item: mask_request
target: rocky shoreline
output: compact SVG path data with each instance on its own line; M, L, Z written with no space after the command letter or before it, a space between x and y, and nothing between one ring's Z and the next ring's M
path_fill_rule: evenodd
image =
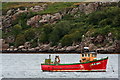
M11 46L10 46L4 42L4 39L2 42L2 47L1 52L6 53L50 53L48 52L52 53L56 52L61 53L80 53L82 50L82 52L84 51L84 47L89 47L89 51L94 51L100 53L120 53L120 46L119 48L120 43L119 41L115 41L111 46L99 47L95 46L97 45L92 44L88 44L85 42L89 42L89 39L86 39L86 41L82 41L81 43L70 45L72 46L61 46L61 43L60 43L56 46L51 46L50 42L49 44L38 44L38 46L36 47L31 47L32 44L29 42L27 42L23 45L17 47Z
M79 54L87 52L88 52L90 51L77 51L73 50L69 51L52 51L48 50L40 51L12 51L2 50L4 51L0 51L2 54L11 54L12 53L17 54L21 53L19 54L35 54L33 53L38 54ZM98 50L94 51L96 50L90 52L95 52L98 54L120 54L120 52L114 51L100 50Z

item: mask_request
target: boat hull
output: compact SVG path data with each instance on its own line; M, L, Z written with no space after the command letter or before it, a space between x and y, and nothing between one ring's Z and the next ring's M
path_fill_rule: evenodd
M49 71L62 72L62 71L65 72L81 71L102 71L102 72L106 71L106 67L108 59L109 58L104 58L104 59L93 61L86 62L82 63L78 63L66 64L41 64L41 67L42 71Z

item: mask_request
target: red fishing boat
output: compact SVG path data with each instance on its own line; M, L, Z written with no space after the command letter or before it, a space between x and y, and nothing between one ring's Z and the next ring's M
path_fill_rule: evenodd
M66 72L71 71L102 71L102 72L106 71L107 61L108 61L108 57L103 58L99 59L97 59L97 54L92 52L87 53L81 54L80 58L81 56L80 63L74 63L66 64L62 64L61 65L59 56L56 56L55 58L55 62L51 62L51 59L49 55L49 59L45 59L45 63L42 63L41 66L42 71L60 71L58 72L63 71L68 71Z

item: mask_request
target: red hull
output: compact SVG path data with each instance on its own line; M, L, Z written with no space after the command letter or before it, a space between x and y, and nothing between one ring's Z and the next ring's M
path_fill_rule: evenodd
M104 59L93 61L86 62L84 63L80 63L66 64L41 64L41 69L44 71L106 71L106 67L108 59L109 58L104 58Z

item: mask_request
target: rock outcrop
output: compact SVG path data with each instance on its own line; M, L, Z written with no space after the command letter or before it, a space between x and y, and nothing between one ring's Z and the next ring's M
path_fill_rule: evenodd
M28 42L25 43L17 48L16 50L24 50L22 51L29 50L31 51L36 50L42 51L46 50L61 51L68 50L66 51L75 50L83 50L83 47L87 46L89 47L91 51L99 49L102 50L112 50L119 51L120 53L120 41L114 41L113 36L111 32L106 35L107 36L103 35L97 35L96 37L92 37L90 36L91 32L87 32L86 34L88 34L87 36L85 35L82 36L82 42L78 44L70 46L66 46L62 47L60 44L57 46L55 46L51 47L50 44L43 44L34 48L31 48L31 44ZM40 27L41 25L50 23L51 24L56 23L57 21L62 19L63 17L64 16L68 14L74 15L75 14L78 12L81 13L89 14L95 11L100 10L109 5L111 5L111 3L107 2L105 3L99 2L96 2L92 3L85 3L79 4L75 7L65 8L65 9L55 13L51 13L38 15L38 14L34 16L33 16L27 20L26 24L33 27ZM3 29L5 28L9 28L17 18L20 14L25 13L36 12L44 11L48 6L47 4L44 4L40 6L39 5L35 6L32 7L28 9L29 8L25 8L25 10L21 10L18 8L17 10L13 9L8 10L6 14L7 15L1 16L2 20L2 23L1 22L0 24L2 24L3 28ZM15 37L10 36L6 38L4 42L3 40L3 50L7 50L9 48L13 49L13 46L11 46L10 48L9 43L13 43L15 39L13 38ZM99 44L105 45L103 46L99 46ZM107 41L108 43L104 42Z
M39 15L37 15L31 18L27 21L27 25L29 25L33 27L39 27L39 21L41 18L41 16Z
M27 21L27 25L29 25L33 27L39 27L41 23L42 24L51 23L55 23L56 21L61 19L62 17L63 16L59 13L55 13L55 14L50 15L52 14L41 15L37 15L33 17L28 20Z
M96 2L94 3L86 3L78 4L78 6L73 8L67 8L63 10L62 10L59 12L53 14L37 15L34 16L29 19L28 19L26 24L34 27L38 27L40 24L38 23L43 23L41 24L48 23L54 23L58 20L62 19L62 15L63 16L66 14L75 14L77 12L82 12L86 14L88 14L95 11L102 9L102 7L106 7L104 6L112 4L108 2L109 3ZM25 8L25 10L20 10L20 8L16 9L18 10L12 9L8 10L6 15L4 17L3 15L2 21L3 19L2 23L3 21L3 27L6 28L10 27L14 21L15 20L17 19L17 15L18 17L21 13L25 13L28 12L28 13L32 11L33 12L39 12L44 10L49 6L46 4L44 4L40 6L38 5L34 6L30 8Z
M0 41L2 44L1 43L2 49L3 50L7 50L9 48L9 44L5 42L5 40L4 39L0 39Z
M8 11L6 15L4 16L2 16L2 28L7 28L11 27L11 26L13 23L17 18L20 14L28 12L29 11L24 10L20 10L18 7L18 10L14 10L14 9Z
M33 12L37 12L45 10L47 8L47 4L44 4L40 6L39 5L37 6L32 7L29 9Z
M29 9L27 8L24 9L26 10L20 10L20 8L16 9L12 9L8 10L5 16L2 16L2 24L3 28L6 28L11 27L12 23L16 20L19 15L23 13L27 13L28 11L28 13L32 11L35 12L41 11L46 9L47 8L47 4L43 4L42 6L34 6ZM37 20L38 19L34 20L35 21L31 23L33 23L37 21ZM36 24L35 24L36 26L38 25ZM28 23L29 25L29 20ZM34 25L33 24L33 26L34 26Z
M62 16L60 13L56 13L52 15L49 14L45 15L43 15L41 20L38 22L43 23L52 23L57 20L59 20L63 17Z
M115 43L115 47L114 47L116 52L120 52L120 41L116 40Z

